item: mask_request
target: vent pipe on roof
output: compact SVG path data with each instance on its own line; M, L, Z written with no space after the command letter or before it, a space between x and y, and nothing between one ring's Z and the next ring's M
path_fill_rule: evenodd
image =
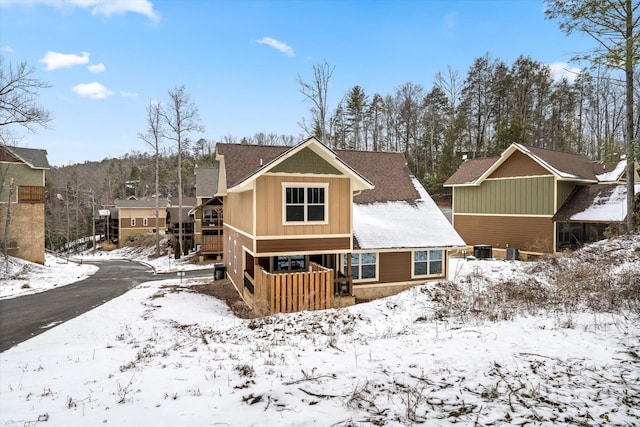
M264 159L260 158L260 167L264 166L263 165L263 160Z

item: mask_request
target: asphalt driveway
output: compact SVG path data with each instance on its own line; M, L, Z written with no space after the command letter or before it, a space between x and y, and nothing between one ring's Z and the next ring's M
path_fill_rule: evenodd
M98 271L89 278L72 284L35 294L9 299L0 300L0 353L57 325L80 315L108 301L121 295L141 283L176 277L176 273L156 274L147 266L134 262L122 260L91 262L99 267ZM211 270L199 270L185 273L185 277L214 276Z

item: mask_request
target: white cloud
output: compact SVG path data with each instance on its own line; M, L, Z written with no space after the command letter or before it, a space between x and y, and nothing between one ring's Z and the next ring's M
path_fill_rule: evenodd
M120 95L123 97L129 98L138 97L139 95L139 94L135 92L121 91L120 90Z
M456 27L456 22L458 14L457 12L450 12L452 13L447 13L444 17L444 24L445 28L450 29L455 29Z
M293 48L285 43L279 41L270 37L263 37L262 39L256 40L257 43L266 45L270 46L283 53L291 57L295 56Z
M89 63L89 53L83 51L81 55L71 54L66 54L50 51L48 51L45 55L40 61L46 65L45 70L54 70L60 68L70 67L76 65Z
M152 20L156 21L160 19L160 15L154 10L151 0L0 0L3 5L17 4L18 5L29 5L40 4L62 8L77 7L85 9L90 9L92 15L101 15L110 16L116 14L123 14L128 12L142 14Z
M14 51L14 50L11 46L7 45L6 45L0 48L1 51L9 53L13 53Z
M103 99L113 95L113 92L109 90L103 85L97 82L91 82L93 83L78 84L72 88L74 92L81 96L85 96L94 99Z
M562 62L555 62L547 65L551 72L552 77L555 81L559 81L565 78L572 84L581 72L581 69L576 67L569 67L568 63Z
M91 72L99 73L104 72L106 67L105 66L105 65L101 63L99 64L89 65L87 69Z

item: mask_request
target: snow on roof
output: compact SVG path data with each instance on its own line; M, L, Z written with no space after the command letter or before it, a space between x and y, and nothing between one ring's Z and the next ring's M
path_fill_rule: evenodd
M574 214L569 219L572 221L614 222L620 222L624 221L627 215L626 185L617 185L610 193L593 199L593 203L584 210ZM640 194L640 184L635 184L634 194Z
M353 224L354 236L360 249L420 248L435 247L458 247L466 245L438 207L416 178L412 177L412 183L420 195L420 199L413 203L404 201L394 201L364 204L353 203Z
M613 182L617 181L625 170L627 162L626 160L621 160L612 171L601 174L596 176L599 182Z

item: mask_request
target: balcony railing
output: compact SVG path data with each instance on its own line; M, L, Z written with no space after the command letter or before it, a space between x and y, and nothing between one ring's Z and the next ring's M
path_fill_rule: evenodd
M223 253L223 235L202 235L201 251L203 254L214 253Z
M44 186L18 186L18 203L44 203Z

